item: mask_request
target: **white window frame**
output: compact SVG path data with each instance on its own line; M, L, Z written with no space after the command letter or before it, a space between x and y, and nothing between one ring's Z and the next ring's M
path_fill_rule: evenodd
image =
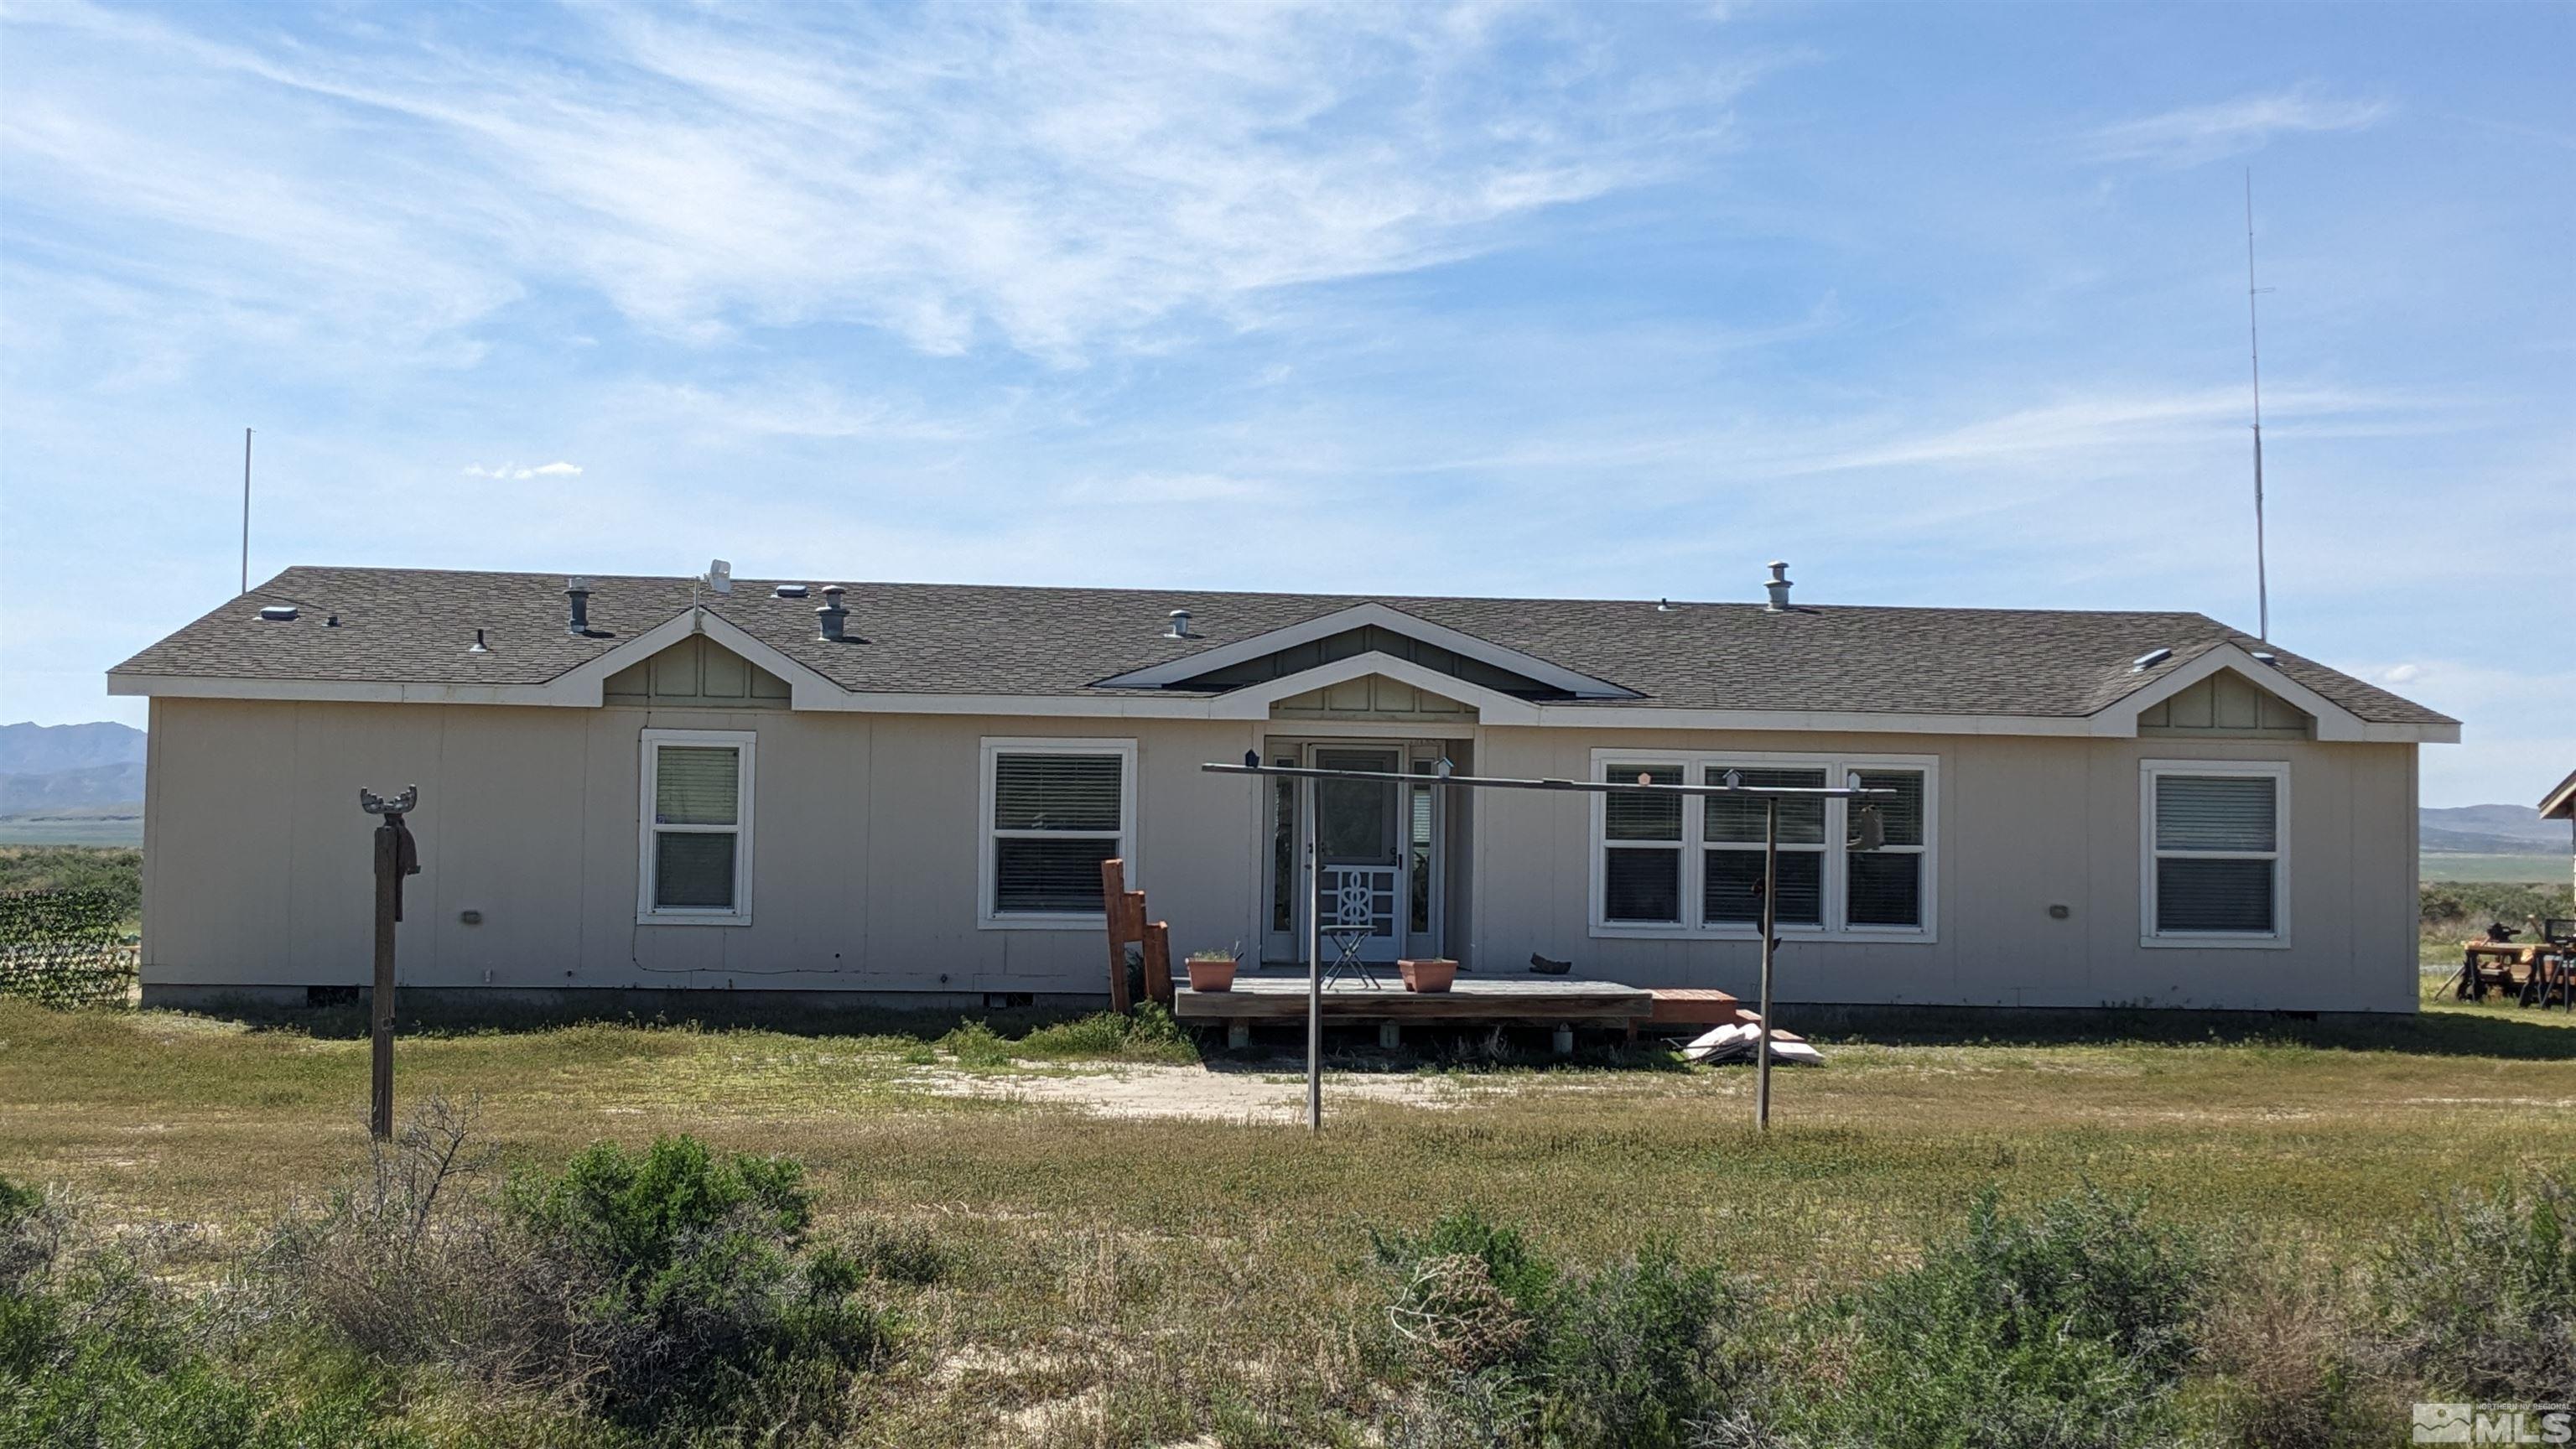
M2292 815L2290 766L2286 761L2150 759L2140 761L2140 944L2150 948L2218 949L2287 949L2292 945L2290 848ZM2239 859L2264 858L2264 852L2159 852L2156 841L2157 780L2167 775L2260 777L2275 781L2274 849L2267 854L2273 865L2274 929L2268 933L2216 932L2166 932L2158 930L2157 862L2165 854Z
M1132 738L986 737L981 741L977 824L977 920L980 930L1041 930L1096 929L1105 925L1105 912L1073 913L997 912L993 906L997 872L997 841L1002 838L1063 837L1067 832L998 831L993 824L997 791L997 760L1004 755L1053 754L1084 755L1115 755L1121 759L1120 824L1117 855L1124 860L1127 889L1143 888L1137 848L1137 741Z
M1590 792L1590 916L1594 934L1654 938L1688 935L1696 910L1691 894L1699 877L1690 856L1695 836L1695 823L1690 817L1694 799L1681 800L1680 834L1674 841L1609 841L1606 835L1607 794ZM1607 918L1607 855L1613 848L1668 851L1676 855L1677 877L1676 921L1665 923ZM1624 780L1659 769L1678 769L1681 784L1693 781L1692 768L1687 755L1595 751L1590 779L1604 779L1604 768L1617 768Z
M751 926L757 736L755 732L648 728L640 731L639 778L637 925ZM666 747L730 747L737 750L738 774L737 821L732 827L658 825L656 819L659 749ZM658 907L654 900L656 835L662 833L722 833L729 830L736 836L734 908L729 909Z
M1936 943L1940 822L1939 760L1938 756L1597 748L1591 751L1589 780L1606 779L1605 770L1616 767L1626 774L1642 768L1681 766L1685 783L1702 784L1710 767L1823 769L1828 786L1839 786L1853 770L1919 771L1924 781L1924 844L1918 849L1889 847L1921 855L1921 925L1913 927L1850 924L1847 920L1849 801L1826 800L1822 922L1818 925L1778 923L1782 938L1914 945ZM1588 852L1590 881L1589 936L1600 939L1760 940L1759 923L1705 922L1706 818L1703 797L1685 797L1682 839L1682 921L1670 925L1606 919L1606 794L1589 794Z

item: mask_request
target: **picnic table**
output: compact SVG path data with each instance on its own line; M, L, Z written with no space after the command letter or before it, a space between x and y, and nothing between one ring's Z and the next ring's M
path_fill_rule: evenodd
M2524 942L2498 941L2482 937L2462 941L2463 963L2456 977L2455 999L2483 1001L2490 992L2512 996L2522 1005L2546 1008L2553 1005L2576 1009L2576 953L2547 939Z

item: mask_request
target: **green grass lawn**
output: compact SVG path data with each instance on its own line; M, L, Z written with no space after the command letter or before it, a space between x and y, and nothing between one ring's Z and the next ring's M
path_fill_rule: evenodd
M932 1053L923 1038L607 1026L414 1036L397 1049L399 1093L478 1099L486 1131L515 1160L554 1161L592 1140L691 1131L723 1147L802 1154L825 1182L828 1209L1142 1234L1204 1250L1260 1240L1287 1285L1355 1250L1362 1222L1403 1222L1468 1202L1491 1207L1579 1257L1614 1255L1658 1234L1683 1237L1752 1266L1828 1283L1876 1268L1993 1183L2014 1199L2053 1196L2083 1180L2153 1191L2166 1212L2198 1219L2255 1218L2331 1238L2366 1230L2425 1191L2494 1178L2516 1163L2576 1157L2576 1031L2564 1013L2443 1007L2354 1033L2294 1024L2235 1039L2081 1042L1835 1042L1826 1069L1782 1073L1772 1137L1748 1131L1750 1075L1742 1069L1504 1068L1460 1074L1437 1109L1364 1101L1328 1082L1330 1129L1319 1141L1292 1127L1174 1119L1116 1120L1066 1107L936 1095L918 1082ZM62 1014L0 1001L0 1173L76 1183L130 1217L236 1226L336 1181L364 1151L365 1042L167 1014ZM982 1067L1003 1073L1116 1073L1115 1063ZM1287 1060L1219 1070L1295 1071Z
M2284 1022L2226 1035L2195 1027L2136 1040L1829 1040L1829 1066L1779 1074L1774 1133L1750 1132L1750 1071L1683 1067L1666 1055L1455 1070L1355 1054L1327 1079L1329 1130L1318 1139L1295 1125L1100 1116L1069 1106L939 1094L932 1086L970 1075L989 1086L1101 1076L1294 1073L1287 1059L1190 1065L961 1060L929 1034L839 1035L607 1025L416 1035L398 1046L399 1094L476 1100L483 1129L512 1163L554 1165L586 1143L690 1132L723 1149L795 1153L813 1166L826 1223L927 1227L956 1253L958 1269L901 1305L919 1334L879 1421L895 1442L962 1443L1140 1373L1137 1345L1173 1345L1170 1374L1286 1374L1327 1386L1363 1375L1349 1325L1381 1312L1365 1272L1370 1227L1410 1227L1474 1204L1573 1262L1604 1263L1661 1238L1754 1275L1786 1302L1880 1275L1955 1228L1982 1189L2026 1205L2092 1184L2149 1194L2158 1217L2249 1233L2327 1263L2351 1262L2426 1195L2576 1158L2576 1024L2564 1013L2436 1006L2421 1016L2351 1029ZM361 1038L160 1013L59 1013L0 1000L0 1176L72 1184L117 1221L198 1226L209 1270L284 1208L323 1193L363 1161L367 1047ZM1439 1106L1363 1100L1356 1087L1397 1076Z

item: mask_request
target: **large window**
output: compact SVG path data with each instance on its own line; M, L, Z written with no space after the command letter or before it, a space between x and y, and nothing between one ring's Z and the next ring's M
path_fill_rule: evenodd
M1595 751L1594 779L1622 782L1721 784L1732 770L1745 785L1790 788L1841 786L1856 771L1865 786L1895 790L1895 797L1874 801L1887 828L1882 850L1861 853L1846 848L1858 818L1847 801L1795 797L1780 800L1777 922L1783 931L1840 938L1931 939L1934 762L1920 757L1808 757L1731 753L1632 753ZM1758 934L1765 855L1765 803L1758 797L1607 795L1593 797L1594 929L1597 934L1747 937Z
M2288 771L2282 764L2151 760L2142 765L2144 941L2161 945L2287 945L2288 909L2285 885Z
M987 740L983 746L982 835L979 919L988 927L1096 924L1104 915L1100 867L1107 858L1125 858L1130 888L1138 884L1134 839L1134 742L1129 740Z
M642 732L638 919L640 923L748 925L751 918L751 888L754 733L649 729Z

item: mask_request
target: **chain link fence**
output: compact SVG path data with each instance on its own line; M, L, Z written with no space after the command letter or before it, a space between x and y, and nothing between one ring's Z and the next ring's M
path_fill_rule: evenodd
M126 905L112 892L100 890L56 890L0 894L0 994L59 1008L124 1008L133 1004L139 972L139 943L120 931Z

